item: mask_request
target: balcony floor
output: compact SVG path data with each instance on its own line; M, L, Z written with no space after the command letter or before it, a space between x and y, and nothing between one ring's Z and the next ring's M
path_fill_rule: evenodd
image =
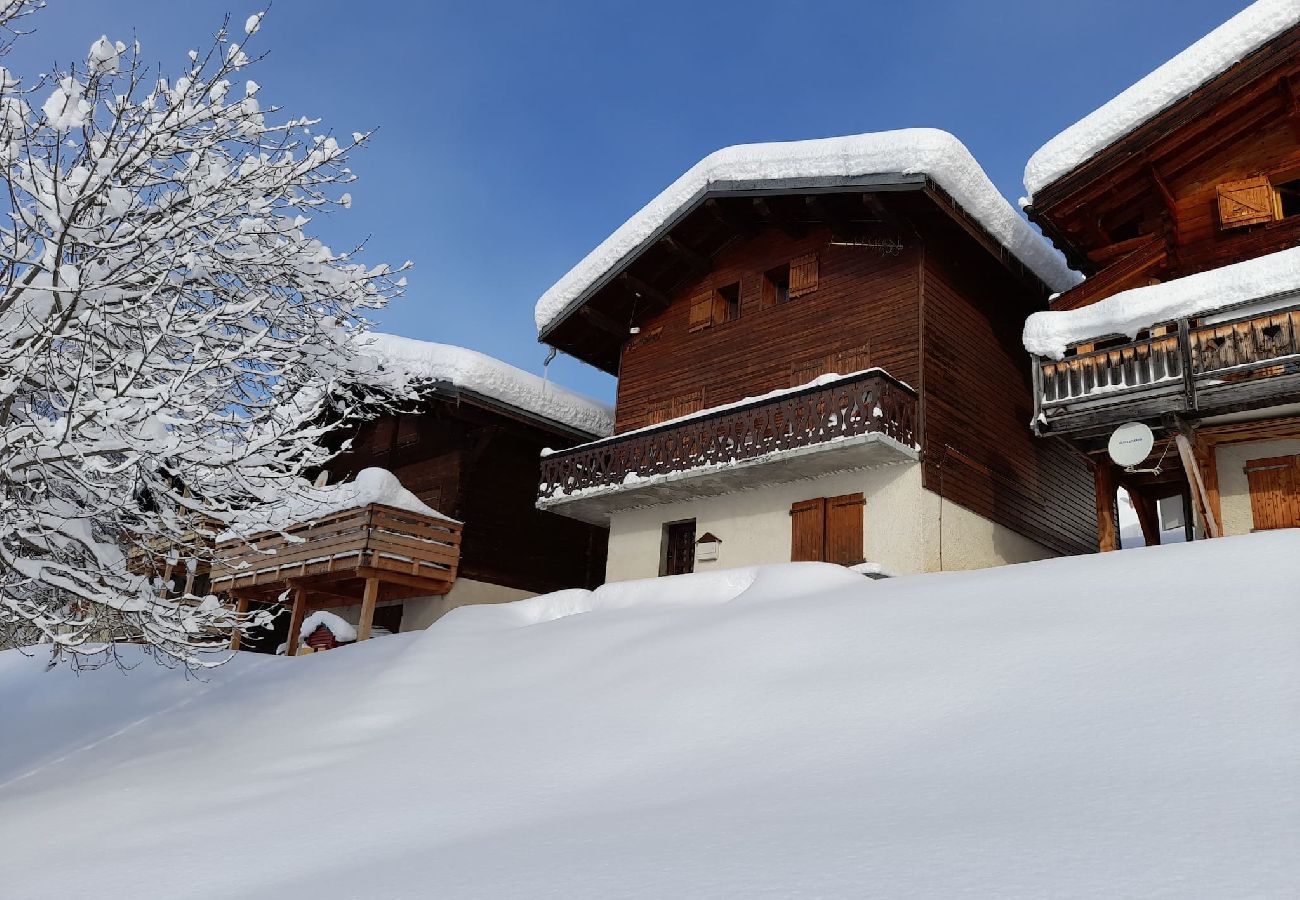
M773 452L756 458L721 464L704 465L646 478L631 476L624 483L587 488L570 495L559 495L538 500L537 507L592 524L607 526L614 512L680 501L720 496L741 490L808 479L839 472L919 460L919 452L881 432L871 432Z

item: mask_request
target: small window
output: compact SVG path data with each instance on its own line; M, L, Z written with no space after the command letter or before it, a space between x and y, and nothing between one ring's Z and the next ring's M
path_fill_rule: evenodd
M769 270L764 273L762 300L763 309L787 302L790 298L790 266L788 263Z
M663 525L663 534L660 567L660 575L674 575L691 573L694 569L696 540L696 521L692 519L669 523Z
M1277 196L1277 206L1280 219L1300 215L1300 178L1276 184L1275 189Z
M740 293L740 283L736 282L716 289L717 303L715 317L721 316L719 321L730 322L739 319L741 314Z

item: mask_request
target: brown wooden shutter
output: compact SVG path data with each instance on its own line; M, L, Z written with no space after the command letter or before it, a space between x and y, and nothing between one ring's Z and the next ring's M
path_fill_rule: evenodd
M853 565L863 562L863 526L865 501L862 492L829 498L826 502L826 561L846 565Z
M657 404L649 408L646 415L646 425L650 426L662 423L671 418L671 405L668 401L664 403Z
M822 561L824 557L825 540L825 506L826 502L824 498L815 498L793 504L790 511L792 540L791 561Z
M815 252L793 259L790 263L789 286L789 297L794 298L815 291L818 286L819 273L818 268L818 256Z
M1217 188L1220 222L1222 228L1226 229L1273 221L1275 217L1275 201L1273 188L1267 177L1259 176L1253 178L1221 184Z
M669 417L674 419L700 411L704 408L703 399L703 389L691 393L673 398L669 408Z
M713 324L713 305L715 293L711 290L705 290L692 295L690 302L689 330L693 332L709 327Z
M1300 456L1283 456L1248 461L1245 467L1250 493L1254 530L1264 530L1291 527L1300 527Z

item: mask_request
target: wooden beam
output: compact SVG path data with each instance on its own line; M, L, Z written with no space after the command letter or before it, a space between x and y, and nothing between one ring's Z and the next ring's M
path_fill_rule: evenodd
M757 234L760 229L757 224L752 218L739 216L726 208L715 198L710 198L704 204L705 208L717 222L731 231L746 237L751 237Z
M1117 488L1112 465L1108 462L1102 461L1096 464L1093 470L1095 487L1099 550L1105 552L1121 549L1117 512Z
M368 640L371 636L373 619L379 592L380 581L373 577L366 580L363 600L360 613L357 631L357 641Z
M690 268L702 271L706 271L711 268L711 262L708 256L687 245L670 235L665 235L660 242L673 253L685 260Z
M671 303L670 298L666 295L647 283L624 271L619 277L624 286L638 299L646 299L665 310Z
M1130 486L1125 486L1137 514L1146 546L1156 546L1160 544L1160 530L1158 510L1155 500L1147 493L1136 489Z
M805 195L805 205L812 215L828 224L834 233L847 234L853 230L848 218L832 206L830 202L816 195Z
M290 656L296 656L299 636L305 615L307 593L305 588L299 587L293 587L293 602L287 637L285 655Z
M236 612L239 617L233 630L231 642L231 651L237 651L240 649L241 637L241 628L243 623L246 619L249 611L249 597L245 594L240 594L236 596L237 603L236 608Z
M797 239L804 237L807 233L807 229L800 225L775 212L763 197L754 197L751 201L751 205L761 220L766 224L781 230L791 237Z
M629 333L629 326L622 325L611 317L592 308L588 304L580 308L580 315L596 328L606 332L622 340L626 339Z
M1209 537L1216 538L1222 535L1209 495L1200 465L1193 450L1192 439L1195 433L1186 422L1179 419L1179 430L1175 438L1184 469L1187 473L1197 507L1206 526L1206 531Z

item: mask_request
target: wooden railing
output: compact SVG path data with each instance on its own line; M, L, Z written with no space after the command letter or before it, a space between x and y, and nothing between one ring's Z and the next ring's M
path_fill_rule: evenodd
M1251 367L1300 354L1300 304L1266 313L1244 316L1224 322L1193 327L1186 318L1177 324L1175 330L1118 346L1077 354L1058 361L1036 359L1039 404L1049 415L1051 406L1118 392L1135 391L1165 385L1182 385L1191 397L1197 379L1240 367Z
M539 499L552 499L594 488L625 484L631 478L645 478L710 465L752 460L767 454L868 433L881 433L911 448L915 443L916 394L911 388L877 369L830 383L808 387L767 399L761 399L583 445L542 458Z
M279 589L287 581L318 576L351 577L382 577L390 573L418 587L427 582L431 594L447 591L456 577L462 528L459 523L380 504L374 504L330 514L285 528L283 532L268 532L248 538L227 540L218 544L212 574L214 591Z

